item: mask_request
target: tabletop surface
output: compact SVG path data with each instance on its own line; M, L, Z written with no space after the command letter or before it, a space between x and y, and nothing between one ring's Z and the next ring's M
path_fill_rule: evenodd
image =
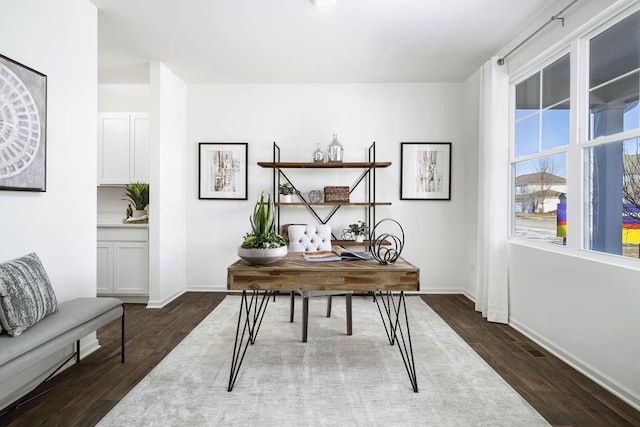
M306 262L300 253L288 253L284 258L270 265L254 265L240 259L228 267L227 282L227 290L279 290L284 291L303 290L396 291L419 291L419 269L400 257L394 264L383 265L373 260L318 262Z

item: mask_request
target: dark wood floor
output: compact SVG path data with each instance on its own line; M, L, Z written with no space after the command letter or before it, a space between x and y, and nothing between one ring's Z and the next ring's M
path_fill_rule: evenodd
M102 348L54 378L53 383L63 383L53 391L38 397L0 418L0 426L93 426L186 336L225 297L224 293L187 293L162 309L147 309L142 305L126 304L126 330L127 362L122 366L119 357L120 329L118 320L97 331ZM508 326L489 323L473 310L473 303L461 295L424 295L423 299L486 361L520 394L554 426L640 426L640 413L560 361Z

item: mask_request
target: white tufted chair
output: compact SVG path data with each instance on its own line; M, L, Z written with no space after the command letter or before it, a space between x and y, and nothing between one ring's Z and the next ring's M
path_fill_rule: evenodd
M289 252L314 252L322 250L331 250L331 230L329 225L324 224L310 225L290 225L288 229L289 239ZM307 342L308 318L308 312L309 298L317 296L328 296L327 309L327 317L331 316L331 299L333 295L346 295L347 334L352 336L352 307L351 300L352 292L338 291L297 291L303 298L302 342ZM291 301L290 322L294 321L295 297L295 293L291 292Z

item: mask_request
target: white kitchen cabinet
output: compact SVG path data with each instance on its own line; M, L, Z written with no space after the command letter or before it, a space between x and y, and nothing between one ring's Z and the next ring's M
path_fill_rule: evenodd
M148 228L139 227L135 228L124 226L122 227L99 227L97 245L97 294L102 295L115 295L124 296L129 295L144 296L148 295Z
M148 113L99 113L98 118L98 185L122 185L137 181L149 182L149 124Z

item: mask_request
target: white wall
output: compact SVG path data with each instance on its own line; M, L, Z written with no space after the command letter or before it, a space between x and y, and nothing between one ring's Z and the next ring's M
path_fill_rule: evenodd
M577 232L573 231L570 247L549 251L512 242L509 246L510 323L636 407L640 409L640 367L637 356L640 352L640 267L630 268L614 265L614 257L602 256L602 260L586 259L590 255L578 249ZM568 13L565 28L555 24L507 61L511 74L552 47L567 45L563 39L593 19L598 19L599 13L612 3L622 7L633 2L627 1L584 0L577 3ZM578 205L569 206L574 216L568 220L576 225L579 221ZM579 177L574 176L576 182L581 182ZM605 11L603 15L610 15L611 11Z
M95 6L85 0L68 0L52 2L45 0L0 1L0 53L47 75L47 142L46 193L0 191L0 262L34 251L39 255L48 273L59 302L82 296L96 296L96 200L95 179L97 172L96 156L97 65L97 12ZM3 385L0 395L0 408L11 391ZM27 380L16 372L16 383L26 384Z
M186 225L189 220L186 214L186 200L184 188L185 178L185 156L188 146L185 140L186 130L186 84L163 64L155 62L150 65L150 191L149 254L149 307L161 307L184 292L186 288Z
M480 116L479 111L480 105L479 101L482 73L478 70L464 82L463 91L463 103L464 107L462 120L463 126L463 137L466 147L464 160L466 184L466 194L465 221L461 224L466 227L465 242L464 246L469 262L469 279L464 282L462 291L471 299L475 299L475 279L477 248L477 232L478 228L476 212L478 207L479 141L479 122Z
M149 112L149 85L145 84L98 84L98 112Z
M237 259L237 249L250 226L248 219L260 191L272 191L272 171L258 167L256 162L272 160L272 142L276 141L282 149L282 161L311 161L317 142L326 150L334 132L345 148L345 161L365 161L368 146L375 140L378 161L391 161L393 166L378 171L378 201L392 201L392 207L378 207L377 218L392 217L403 225L407 237L404 256L421 268L421 289L459 293L468 279L465 223L468 219L465 158L468 147L462 136L460 121L462 109L462 84L428 84L237 85L192 85L188 87L187 220L187 270L189 289L226 289L226 267ZM453 142L452 201L399 201L400 142ZM198 200L198 142L249 142L249 185L247 201ZM326 185L351 185L354 177L342 178L343 171L306 172L291 171L300 181L301 190L321 189ZM332 222L334 232L359 219L364 219L364 209L344 207ZM289 210L282 222L313 221L311 216Z

